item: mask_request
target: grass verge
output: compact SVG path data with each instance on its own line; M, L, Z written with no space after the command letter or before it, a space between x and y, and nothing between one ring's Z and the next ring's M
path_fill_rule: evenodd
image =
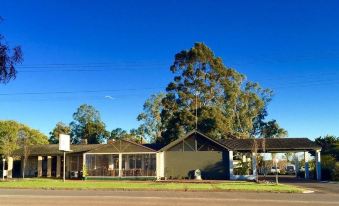
M277 185L273 184L259 184L252 182L232 182L234 181L227 182L199 183L182 183L146 181L99 181L89 180L85 181L69 180L63 182L62 180L50 179L33 178L31 179L16 179L0 182L0 188L27 189L62 189L85 190L149 190L162 191L166 190L189 191L243 191L266 192L300 193L304 191L296 186L281 184Z

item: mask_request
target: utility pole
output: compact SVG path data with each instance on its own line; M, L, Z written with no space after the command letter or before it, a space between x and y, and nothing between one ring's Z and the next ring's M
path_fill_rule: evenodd
M197 102L198 98L198 93L197 91L195 97L196 95L196 101L195 101L196 103L195 107L196 105L195 111L196 109L195 113L196 119L195 117L196 121L195 123L196 123L195 127L196 126L195 128L197 132L198 128L198 118L197 114L198 104Z
M65 182L66 176L66 152L72 151L70 149L70 135L60 134L59 135L59 150L62 151L63 151L63 182Z
M65 182L65 172L66 172L65 168L66 164L66 160L65 155L66 157L66 153L67 152L63 151L63 182Z

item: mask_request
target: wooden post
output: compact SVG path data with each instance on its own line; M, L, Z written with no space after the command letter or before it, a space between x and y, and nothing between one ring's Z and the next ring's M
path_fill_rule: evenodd
M42 163L43 157L42 156L38 156L38 166L37 171L38 169L37 174L37 176L40 177L42 177Z
M123 173L122 175L122 155L123 154L119 153L119 177L122 177Z
M47 177L51 177L51 171L52 161L52 157L51 156L47 156Z
M61 158L58 154L57 158L56 171L56 178L60 178L61 174Z
M7 178L12 178L13 170L13 157L8 157L7 160L8 161L7 164L8 164L7 171Z

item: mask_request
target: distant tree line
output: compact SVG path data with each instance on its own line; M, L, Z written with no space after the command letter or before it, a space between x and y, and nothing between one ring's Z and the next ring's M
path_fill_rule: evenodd
M73 121L68 125L62 122L58 122L54 128L50 133L49 143L55 144L59 142L59 134L69 134L71 137L71 144L78 144L85 141L89 144L97 144L106 142L108 140L119 140L123 139L138 142L142 142L143 140L138 130L134 129L130 130L129 132L120 128L113 129L111 132L107 131L105 123L101 119L100 112L90 105L82 104L73 115Z

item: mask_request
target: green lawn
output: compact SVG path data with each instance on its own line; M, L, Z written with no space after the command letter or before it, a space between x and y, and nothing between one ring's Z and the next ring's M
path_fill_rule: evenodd
M192 191L246 191L269 192L283 192L296 193L301 192L304 190L294 186L282 184L277 185L273 184L259 184L251 182L224 182L202 183L178 183L147 181L96 181L92 180L82 181L77 181L69 180L65 182L61 180L51 179L42 179L34 178L25 180L17 179L0 182L0 188L22 188L45 189L77 189L112 190L169 190Z

